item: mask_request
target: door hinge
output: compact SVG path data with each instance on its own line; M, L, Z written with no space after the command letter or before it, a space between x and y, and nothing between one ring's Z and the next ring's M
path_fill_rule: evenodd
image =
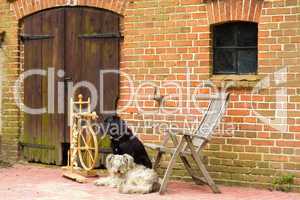
M95 33L91 34L82 34L78 36L79 38L86 39L104 38L112 38L123 39L124 37L119 33Z
M50 39L55 37L52 35L36 35L24 34L20 34L19 36L22 42L30 40L35 40Z
M19 146L20 144L21 148L28 147L26 148L31 148L44 149L55 150L55 146L53 145L37 144L27 143L19 142Z

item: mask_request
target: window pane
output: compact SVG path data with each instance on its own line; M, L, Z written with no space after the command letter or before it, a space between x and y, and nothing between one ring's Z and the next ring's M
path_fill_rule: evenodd
M240 50L238 53L238 72L241 74L252 73L256 73L257 69L257 49L252 49L250 50Z
M235 50L231 49L215 49L214 54L214 73L216 74L225 73L236 73L235 66Z
M214 27L214 43L216 47L223 46L232 46L235 44L234 35L235 33L234 28L234 24L233 24L229 23L231 24L226 24L218 25Z
M214 65L214 74L243 74L256 73L257 69L257 42L258 28L257 23L247 22L233 22L214 26L213 28L214 59L213 63Z
M257 24L255 23L239 23L238 26L238 37L237 35L238 41L238 46L257 46L257 31L258 33Z

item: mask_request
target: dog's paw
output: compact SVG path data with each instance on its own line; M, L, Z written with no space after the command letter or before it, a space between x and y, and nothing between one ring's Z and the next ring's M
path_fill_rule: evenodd
M130 194L130 190L129 192L128 189L124 184L121 184L119 187L118 191L120 192L118 193L125 194Z
M123 185L120 185L118 191L120 192L118 193L123 193L124 195L125 191L124 193L124 189Z
M119 188L120 186L120 184L118 183L112 183L109 185L113 188Z
M95 181L94 184L94 185L99 186L104 186L108 185L105 183L106 181L102 179L99 179Z

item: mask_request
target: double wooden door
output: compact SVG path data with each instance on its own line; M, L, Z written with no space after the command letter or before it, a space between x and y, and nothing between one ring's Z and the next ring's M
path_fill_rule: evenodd
M24 106L40 110L36 113L24 111L24 131L20 142L24 158L30 161L54 164L61 164L66 158L66 147L69 142L68 123L68 93L72 92L69 86L84 82L93 86L97 94L97 101L96 112L101 115L102 110L115 110L119 92L119 75L117 72L119 68L119 44L120 40L119 25L119 15L105 10L81 7L64 7L43 11L30 16L24 19L20 37L24 47L24 71L36 70L33 75L27 77L24 81ZM81 87L76 90L75 94L81 93L86 97L91 95L88 89Z

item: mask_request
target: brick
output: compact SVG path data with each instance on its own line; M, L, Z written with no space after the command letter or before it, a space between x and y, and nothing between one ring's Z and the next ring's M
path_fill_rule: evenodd
M284 148L283 150L283 154L286 154L291 155L295 153L294 149L290 148Z
M249 115L250 113L250 111L248 110L228 110L228 114L230 115L245 116Z
M289 126L289 131L294 132L300 132L300 125L296 126Z
M245 152L245 147L243 146L233 146L233 152Z
M300 141L291 141L285 140L287 141L282 140L278 140L280 141L276 141L276 145L278 146L285 147L300 147Z
M287 156L275 155L264 155L264 160L267 161L283 162L287 162L288 161L288 157Z
M282 148L276 147L271 147L270 152L273 154L281 154L282 152Z
M273 146L274 145L274 141L270 140L251 140L251 145L258 146Z
M234 160L233 162L234 166L241 167L247 167L254 168L256 166L256 162L254 161L246 161L238 160Z
M253 169L253 172L252 170L251 174L258 175L270 176L274 175L275 171L274 169Z
M206 155L218 158L232 159L236 159L238 155L235 153L229 152L231 153L227 152L206 152L205 155Z
M239 159L242 160L250 160L261 161L262 159L262 155L260 154L243 153L240 153L239 155Z
M249 140L247 139L228 139L227 142L229 144L234 144L237 145L235 144L244 145L248 145L249 144Z
M268 162L256 162L257 167L260 168L269 168L270 167Z
M239 128L241 129L239 130L246 130L261 131L262 130L262 126L257 124L252 124L254 125L250 124L252 125L248 124L240 124Z

